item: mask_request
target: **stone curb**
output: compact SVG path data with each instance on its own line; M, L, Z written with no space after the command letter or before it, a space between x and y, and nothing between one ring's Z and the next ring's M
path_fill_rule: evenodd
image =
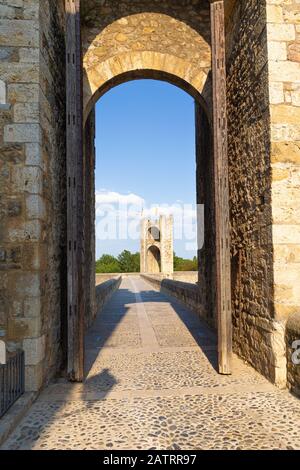
M37 392L27 392L20 397L0 420L0 451L2 445L7 439L17 426L23 418L40 393Z

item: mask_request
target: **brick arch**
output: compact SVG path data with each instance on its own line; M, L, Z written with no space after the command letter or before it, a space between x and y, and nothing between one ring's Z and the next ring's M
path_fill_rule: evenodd
M147 74L153 73L155 79L162 76L185 89L189 88L193 90L192 94L201 94L210 97L210 87L208 77L211 67L211 48L203 31L198 31L185 22L166 14L143 12L119 18L109 24L99 17L92 28L83 29L83 63L84 67L83 88L83 95L84 115L86 119L96 101L107 88L107 84L117 82L122 77L123 81L136 78L143 71Z

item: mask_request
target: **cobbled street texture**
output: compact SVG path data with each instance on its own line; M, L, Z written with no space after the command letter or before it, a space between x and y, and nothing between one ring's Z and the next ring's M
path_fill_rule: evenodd
M174 300L154 290L143 280L138 277L124 278L119 289L98 316L86 339L86 381L82 384L73 384L60 380L50 385L41 395L2 449L178 449L300 449L300 400L276 388L250 367L234 356L232 376L220 376L216 370L217 360L216 337L196 316Z

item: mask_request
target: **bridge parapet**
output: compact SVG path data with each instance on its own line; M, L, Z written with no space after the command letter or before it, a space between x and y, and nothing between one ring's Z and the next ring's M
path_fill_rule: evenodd
M151 284L154 288L174 297L195 313L200 317L206 321L210 326L214 328L215 326L212 321L207 315L207 311L203 303L201 293L199 287L196 283L186 282L176 280L164 277L161 275L157 275L141 274L141 277Z

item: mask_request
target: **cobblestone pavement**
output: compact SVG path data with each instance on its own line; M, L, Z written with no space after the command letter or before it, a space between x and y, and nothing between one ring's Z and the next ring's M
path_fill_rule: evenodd
M143 280L136 276L123 279L121 286L106 306L87 335L86 344L86 356L87 378L83 384L71 384L61 380L46 389L2 449L185 449L300 449L300 401L285 391L278 390L250 367L234 356L233 376L220 376L216 371L216 340L212 332L193 315L178 303L154 290Z

